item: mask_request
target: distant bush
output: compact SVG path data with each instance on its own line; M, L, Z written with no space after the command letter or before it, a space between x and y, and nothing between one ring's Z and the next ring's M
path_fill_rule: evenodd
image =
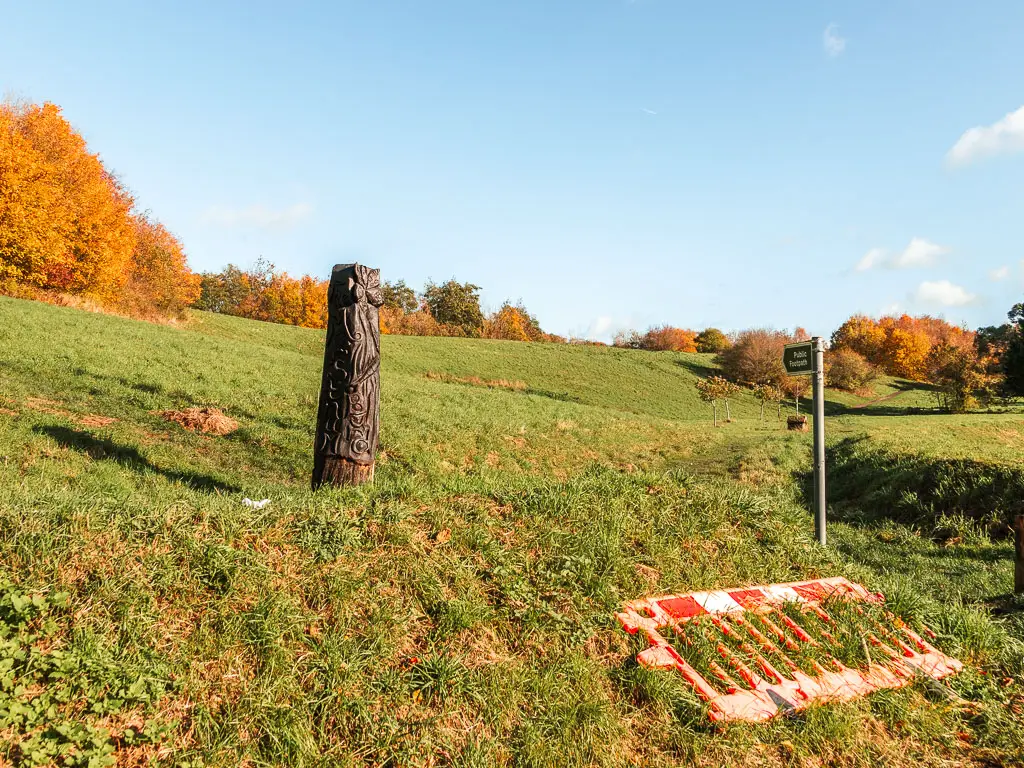
M506 302L499 310L490 317L485 319L481 335L486 338L520 341L547 341L547 335L541 329L539 323L535 317L531 315L521 303L516 305Z
M204 273L201 277L199 298L195 305L197 309L265 321L314 328L325 328L327 317L327 293L328 281L315 279L309 276L294 278L283 272L276 272L274 265L260 259L253 268L244 271L230 264L219 273Z
M825 374L827 386L851 392L862 391L876 380L879 374L877 367L868 362L863 356L849 349L841 348L836 350L831 350L825 356Z
M385 306L380 309L380 330L382 334L393 335L427 336L450 337L465 337L469 335L463 327L439 323L426 306L408 314Z
M784 346L796 340L785 332L768 329L751 329L740 332L733 345L721 352L718 357L718 362L727 378L734 381L752 384L771 384L781 388L788 377L782 362Z
M727 336L720 330L716 328L708 328L698 334L695 339L696 352L705 353L718 353L728 348L731 344Z
M613 345L618 347L654 351L697 352L697 347L695 342L697 334L693 331L666 325L652 327L642 334L635 331L623 331L616 335Z

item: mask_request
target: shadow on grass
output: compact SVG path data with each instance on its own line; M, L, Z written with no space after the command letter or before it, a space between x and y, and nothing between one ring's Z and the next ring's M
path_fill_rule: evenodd
M917 406L899 407L895 406L881 405L874 406L868 405L860 408L847 407L843 410L842 415L873 417L884 416L925 416L950 415L949 411L943 411L937 408L928 408Z
M922 587L941 595L951 589L965 591L970 599L980 601L998 614L1015 614L1021 611L1021 597L1005 593L1006 583L994 575L999 564L1011 562L1013 554L1012 547L995 543L991 546L969 547L945 546L923 538L912 537L905 540L891 540L880 525L860 526L860 535L851 539L845 536L830 536L830 546L843 557L882 574L913 576ZM989 573L989 577L969 578Z
M981 532L996 541L1008 538L1011 522L1016 515L1024 514L1024 469L1011 465L974 459L942 458L877 448L866 437L847 438L827 447L827 488L830 519L867 529L890 522L912 527L934 541L948 541L966 533ZM792 475L808 509L812 508L813 474L799 470Z
M116 376L87 370L80 367L73 372L78 379L89 378L99 383L112 383L133 391L161 398L166 402L160 407L201 407L218 405L213 399L200 397L181 389L169 389L162 384L155 382L137 381L121 376ZM247 419L257 420L259 415L236 406L223 406L234 415L241 416ZM110 387L101 387L90 390L94 394L114 395Z
M695 375L704 378L716 375L721 375L721 369L716 366L709 361L707 362L685 359L687 360L676 360L675 364L686 369Z
M179 482L196 490L205 492L235 493L241 491L238 487L218 480L210 476L162 468L148 460L135 448L117 443L107 438L98 437L89 432L58 426L35 426L32 431L51 437L63 447L72 449L85 454L96 460L107 460L112 461L134 472L142 474L150 472L162 475L170 481Z
M576 403L581 403L584 401L579 397L566 392L558 392L534 388L531 387L521 391L524 394L535 395L555 400Z

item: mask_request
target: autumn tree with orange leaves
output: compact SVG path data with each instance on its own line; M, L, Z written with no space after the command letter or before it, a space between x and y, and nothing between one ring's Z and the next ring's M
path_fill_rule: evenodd
M485 318L483 334L483 338L501 339L505 340L538 342L543 341L565 341L560 338L544 332L541 328L539 322L526 308L521 302L514 305L506 301L498 311Z
M834 350L845 349L855 352L890 375L918 381L928 381L930 372L929 355L936 346L945 346L973 353L976 333L957 327L941 319L929 316L913 317L905 314L901 316L886 316L876 320L863 315L854 315L832 334L831 346Z
M9 209L1 219L0 227L7 229L4 272L19 281L42 288L77 293L88 293L101 300L113 300L126 279L135 243L135 233L130 214L133 200L95 155L88 152L84 139L64 120L57 105L17 105L0 104L1 124L8 146L17 144L17 151L2 162L5 172L10 168L14 175L28 175L34 182L31 192L20 200L24 218L19 222ZM13 186L6 178L3 184L5 192ZM21 165L21 174L13 166Z
M196 283L185 262L180 244L168 231L147 216L133 213L133 199L63 116L55 104L38 105L0 102L0 290L27 296L57 294L80 295L110 308L162 315L179 313L195 296Z
M117 305L132 315L143 317L147 316L168 317L178 316L198 299L200 294L200 277L189 270L184 252L179 241L160 223L152 220L148 216L142 215L133 218L135 233L135 245L125 284Z

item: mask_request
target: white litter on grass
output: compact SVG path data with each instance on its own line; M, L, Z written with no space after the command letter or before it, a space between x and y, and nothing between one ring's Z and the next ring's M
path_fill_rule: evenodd
M262 509L270 503L271 499L264 499L259 501L255 501L249 498L245 498L242 502L247 507L258 510Z

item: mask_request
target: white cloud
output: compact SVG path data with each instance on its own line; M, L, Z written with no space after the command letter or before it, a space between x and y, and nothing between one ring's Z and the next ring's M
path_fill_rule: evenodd
M935 244L923 238L914 237L904 251L897 255L889 265L893 268L911 268L932 266L939 257L949 252L949 248Z
M846 45L846 39L842 37L838 34L838 24L832 23L825 28L823 35L823 46L826 53L831 57L837 57L844 52Z
M949 254L950 248L931 242L924 238L914 237L903 251L896 253L891 253L883 248L872 248L862 257L855 267L855 271L866 271L876 267L884 267L890 269L902 269L919 268L933 266L941 255Z
M1024 151L1024 105L991 125L973 127L964 132L947 154L947 162L955 166L962 166L982 158L1017 152Z
M992 281L997 282L1003 281L1009 278L1011 270L1009 266L1003 266L989 271L989 277Z
M947 280L929 281L921 283L914 296L917 302L945 307L965 306L974 303L978 297L960 286L954 284Z
M592 341L597 341L611 344L618 332L627 332L641 325L635 318L625 318L603 315L593 319L582 333L573 332L569 335L577 336Z
M882 264L887 260L887 251L882 248L872 248L864 255L855 267L855 271L866 271Z
M202 222L227 227L237 227L267 229L288 229L309 218L313 210L312 205L307 202L300 202L284 208L274 209L258 204L240 208L234 208L223 206L211 206L202 215Z

